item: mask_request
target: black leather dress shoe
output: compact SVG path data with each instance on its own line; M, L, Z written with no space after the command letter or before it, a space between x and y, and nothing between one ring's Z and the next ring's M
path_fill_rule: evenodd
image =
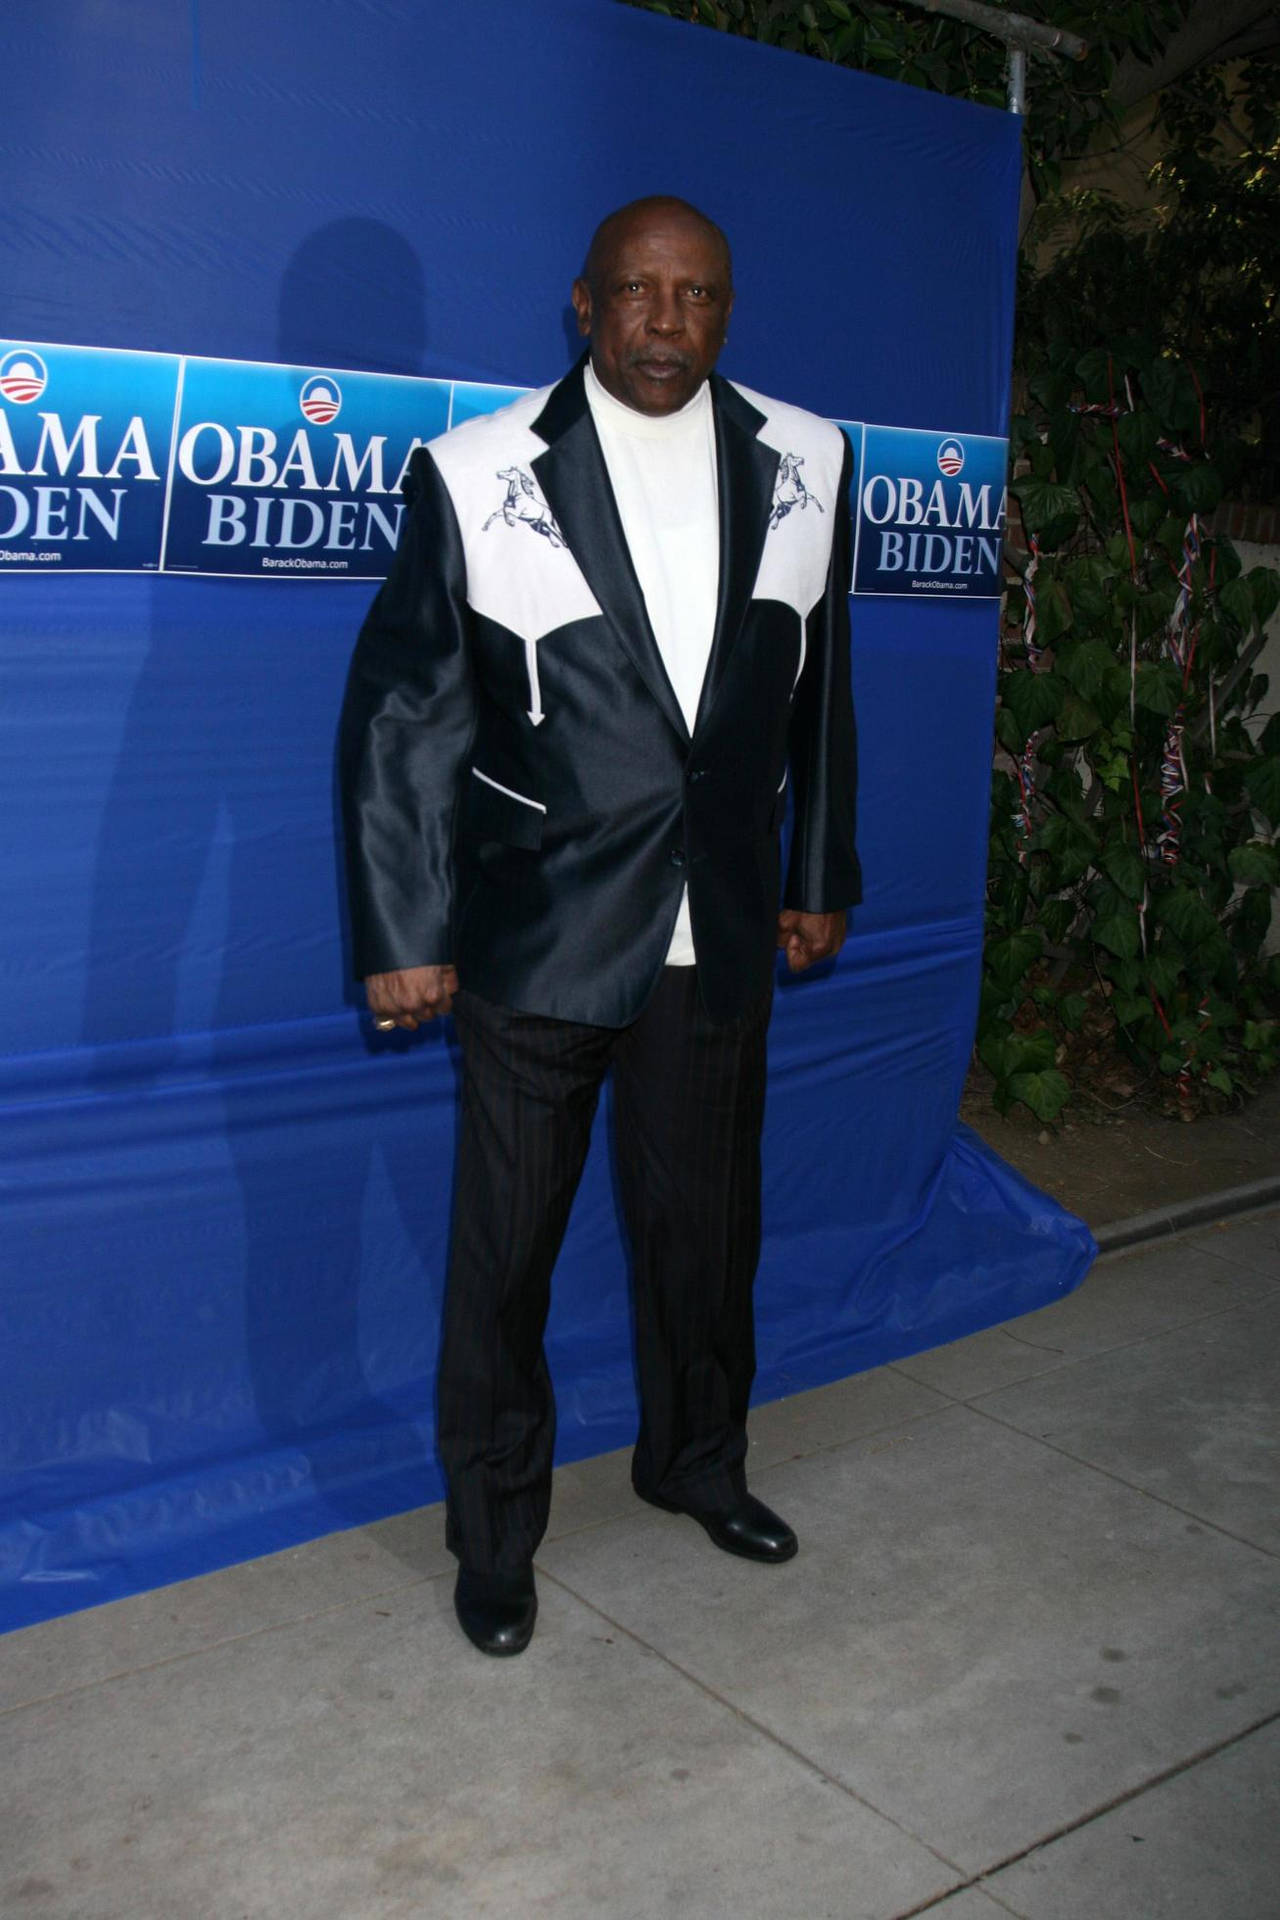
M532 1636L537 1613L537 1600L532 1571L514 1576L492 1575L460 1568L455 1585L454 1606L459 1623L471 1643L484 1653L496 1657L514 1656L525 1650Z
M747 1493L735 1507L724 1512L708 1513L691 1509L636 1489L642 1499L665 1511L686 1514L701 1524L714 1544L723 1550L755 1561L777 1564L793 1558L798 1550L798 1540L790 1526L758 1499Z

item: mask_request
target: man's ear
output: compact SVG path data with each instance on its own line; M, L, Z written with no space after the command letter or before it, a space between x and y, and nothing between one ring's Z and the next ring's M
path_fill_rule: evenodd
M580 336L589 337L591 330L592 308L590 288L584 279L580 278L573 283L571 291L571 299L576 315Z

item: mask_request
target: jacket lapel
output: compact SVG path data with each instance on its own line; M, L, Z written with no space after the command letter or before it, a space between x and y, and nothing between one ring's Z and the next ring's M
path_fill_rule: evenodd
M552 391L532 430L550 444L531 463L544 496L581 571L644 682L683 741L690 735L661 657L627 546L584 388L585 357ZM720 520L718 597L714 635L696 721L702 725L721 682L748 608L768 527L780 456L756 438L765 417L719 375L710 376L715 425Z
M586 399L583 375L585 358L554 388L532 429L550 445L531 461L533 471L569 548L594 595L647 687L682 740L688 742L689 733L650 625L641 588L632 565L603 456Z
M715 633L699 703L696 729L703 724L724 676L731 651L740 633L757 576L771 509L780 455L756 438L765 419L728 381L714 374L710 375L715 421L720 520L720 569Z

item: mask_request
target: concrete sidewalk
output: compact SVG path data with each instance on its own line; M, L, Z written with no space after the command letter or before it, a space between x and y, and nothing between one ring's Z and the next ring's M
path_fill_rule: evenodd
M776 1569L726 1559L690 1521L658 1515L631 1498L622 1454L562 1471L540 1568L541 1619L529 1653L503 1663L473 1653L456 1629L438 1512L411 1515L0 1639L0 1911L7 1920L383 1920L395 1916L733 1920L881 1920L926 1912L951 1920L1272 1920L1280 1915L1280 1213L1193 1232L1100 1264L1076 1296L1000 1329L759 1411L753 1421L752 1485L798 1527L801 1557Z

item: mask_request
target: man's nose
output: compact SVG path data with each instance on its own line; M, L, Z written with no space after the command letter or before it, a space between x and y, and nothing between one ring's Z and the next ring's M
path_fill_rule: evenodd
M648 313L648 327L651 332L666 335L683 331L684 316L678 293L675 289L659 289L655 294Z

